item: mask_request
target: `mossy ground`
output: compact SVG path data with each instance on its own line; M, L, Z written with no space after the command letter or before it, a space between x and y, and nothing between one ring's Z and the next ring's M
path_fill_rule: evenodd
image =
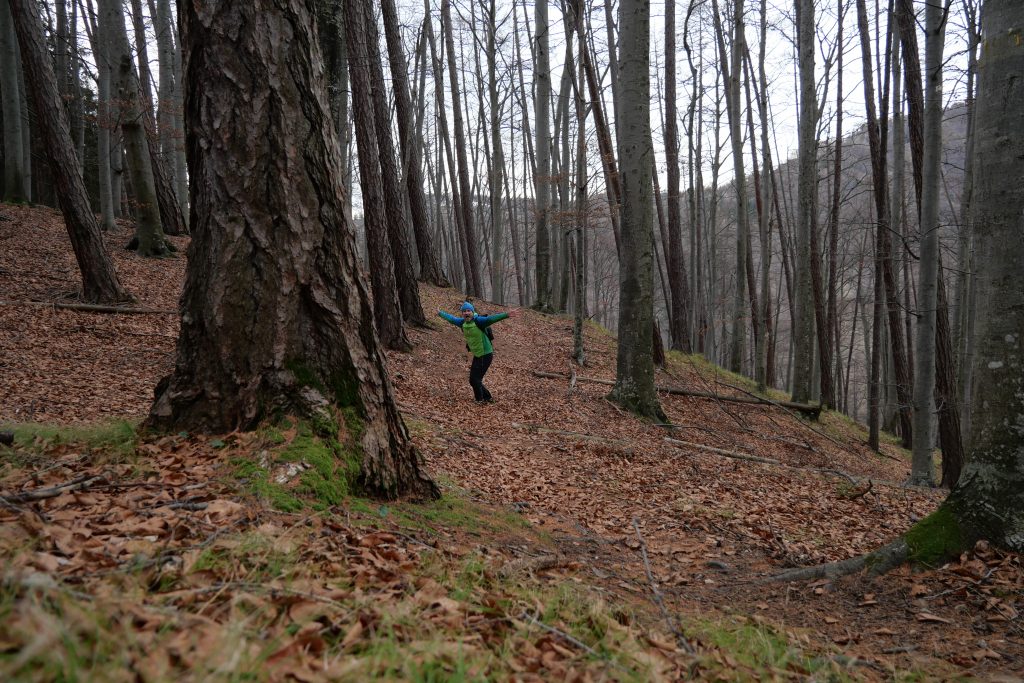
M934 512L917 523L906 532L905 537L910 550L909 560L915 563L927 566L935 566L946 560L958 556L965 548L965 542L961 528L954 512L946 505L942 505Z

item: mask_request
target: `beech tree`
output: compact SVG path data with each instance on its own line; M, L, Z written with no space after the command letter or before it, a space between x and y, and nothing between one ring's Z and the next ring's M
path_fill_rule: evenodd
M81 174L81 168L73 146L66 111L60 100L53 63L46 47L42 24L33 0L10 0L10 7L20 47L20 53L30 87L38 128L43 139L58 200L82 277L84 299L91 302L116 303L131 300L130 296L119 281L111 259L105 249L99 226L90 207Z
M619 96L616 100L619 166L622 193L618 336L616 380L611 393L612 399L638 415L664 421L665 417L654 388L654 363L652 352L654 323L653 308L653 202L652 166L653 148L650 121L650 0L622 0L619 7L620 47L618 58Z
M369 493L390 499L403 494L434 496L438 490L422 471L422 464L396 407L380 341L372 323L372 306L357 263L354 232L345 211L345 193L314 23L312 0L234 2L193 0L180 4L185 94L185 111L193 237L183 296L181 328L174 371L160 382L148 421L150 428L215 432L252 428L279 412L308 416L316 428L332 439L346 429L359 450L359 484ZM338 421L338 411L345 411L349 420Z
M1024 81L1016 75L1024 72L1024 53L1016 33L1004 27L1024 25L1024 6L1016 0L986 0L982 14L982 41L986 48L980 60L976 128L974 223L979 251L978 285L980 289L976 353L973 371L977 380L972 398L981 409L976 411L966 466L956 486L938 510L916 524L901 537L871 554L835 563L782 573L776 579L789 580L820 576L837 576L867 568L873 573L881 573L907 560L933 564L957 556L981 538L1013 552L1024 551L1024 414L1024 292L1019 277L1024 264L1024 241L1020 240L1024 197L1024 186L1019 181L1019 160L1024 154L1024 138L1018 134L1024 124Z

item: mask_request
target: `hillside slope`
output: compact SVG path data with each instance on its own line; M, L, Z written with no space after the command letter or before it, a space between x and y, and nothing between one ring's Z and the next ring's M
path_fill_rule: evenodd
M534 371L570 374L571 320L525 312L495 326L496 359L486 379L497 403L476 406L467 382L467 357L459 331L436 317L426 329L412 329L413 351L389 355L392 380L406 420L446 498L438 504L381 506L328 489L310 509L296 481L320 462L300 423L250 436L135 438L129 425L120 432L18 426L19 446L1 454L0 491L33 490L91 477L93 490L4 507L0 551L8 569L1 609L20 617L0 633L7 664L34 662L28 624L53 618L23 582L40 573L80 587L59 599L74 602L79 594L110 597L111 579L133 565L133 603L112 605L107 617L165 624L158 641L170 655L151 680L178 671L202 678L196 643L182 643L192 616L167 626L167 607L213 621L206 626L221 635L239 621L238 596L246 595L274 614L240 627L249 662L300 662L295 670L267 668L267 677L310 680L381 675L415 679L420 669L383 669L381 623L389 624L391 656L399 658L416 643L437 675L475 677L610 678L795 676L822 669L857 679L884 679L915 669L937 676L1022 670L1024 651L1017 617L1024 595L1020 560L983 548L940 570L792 586L756 583L781 568L847 557L881 544L936 507L943 493L901 487L910 465L894 445L882 457L865 448L861 428L832 414L812 424L776 407L662 395L673 429L637 421L606 400L607 386L539 378ZM0 423L90 424L113 417L134 421L145 415L156 381L173 366L175 314L100 315L25 304L59 301L75 288L77 276L57 212L2 205L0 214L0 365ZM185 259L144 261L115 248L129 236L125 228L108 238L121 275L144 306L173 312ZM695 358L676 357L658 374L657 383L729 395L741 381ZM616 343L603 329L586 326L587 364L579 376L613 379ZM298 602L331 606L337 637L328 638L322 614L313 630L289 611L288 590ZM424 308L454 310L462 301L457 291L423 287ZM349 669L316 669L317 656L333 652ZM372 606L384 595L402 605L400 618ZM455 639L475 654L454 656L440 644ZM269 625L276 636L270 653L255 646ZM206 651L200 661L222 672L227 664ZM281 465L265 474L252 465L270 457ZM613 637L608 617L625 624L626 634ZM162 573L168 556L178 558L170 575ZM239 537L224 547L223 528ZM115 509L128 532L111 523ZM268 482L284 469L281 488ZM479 302L485 312L507 310ZM153 641L131 645L144 653Z

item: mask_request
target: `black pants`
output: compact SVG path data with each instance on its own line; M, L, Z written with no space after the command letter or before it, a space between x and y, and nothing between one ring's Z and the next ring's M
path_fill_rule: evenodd
M493 359L493 353L478 357L474 357L471 366L469 380L474 392L474 397L476 401L488 401L492 399L491 394L483 384L483 379L489 368Z

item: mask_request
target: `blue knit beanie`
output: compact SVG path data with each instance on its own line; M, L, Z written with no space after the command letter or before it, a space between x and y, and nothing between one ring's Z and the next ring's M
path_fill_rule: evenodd
M462 305L460 309L461 312L470 311L475 311L474 307L470 302L466 301Z

